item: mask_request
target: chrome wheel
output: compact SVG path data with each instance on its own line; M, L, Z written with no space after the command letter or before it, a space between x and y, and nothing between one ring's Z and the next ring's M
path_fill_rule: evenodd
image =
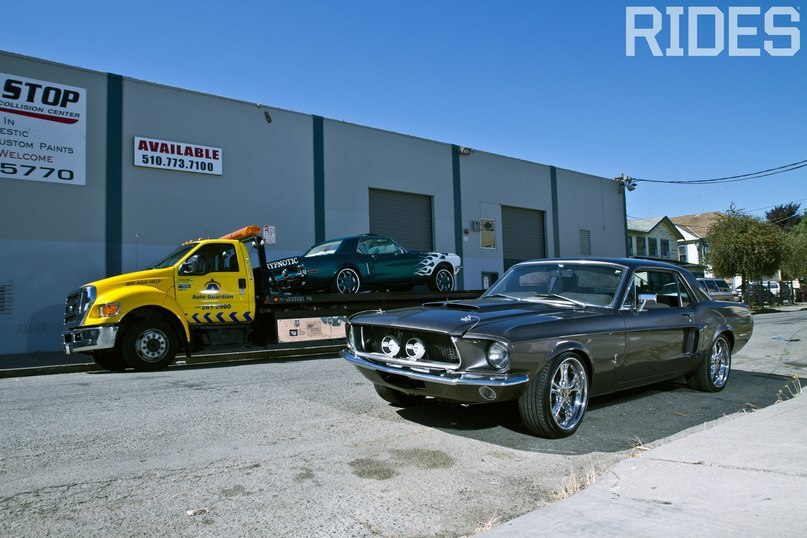
M433 276L433 287L436 291L443 292L452 291L454 288L454 274L449 269L443 268L439 268Z
M571 430L577 427L585 412L588 400L587 390L588 386L585 368L576 357L566 357L557 367L552 375L549 395L552 418L556 425L563 430Z
M715 339L710 352L705 352L701 357L697 370L687 377L687 382L690 387L694 389L706 392L718 392L724 389L727 384L730 375L731 365L731 347L729 338L726 334L722 334Z
M722 388L727 382L730 369L731 356L728 343L724 337L719 337L713 345L709 365L709 372L711 383L717 388Z
M588 399L588 373L583 362L584 358L572 352L567 352L555 357L536 374L518 401L519 411L524 424L530 432L549 438L561 438L570 436L579 428L587 409Z
M335 287L337 292L343 294L353 294L358 292L360 287L360 278L357 272L351 268L342 268L337 274L335 278Z

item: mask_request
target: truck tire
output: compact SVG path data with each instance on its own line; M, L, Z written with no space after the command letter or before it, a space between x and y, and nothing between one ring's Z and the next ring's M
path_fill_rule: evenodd
M143 319L135 322L127 329L123 335L121 343L121 352L128 365L138 371L154 371L164 369L174 360L178 346L178 340L174 329L164 319Z
M130 366L128 364L124 359L121 354L116 351L97 351L92 353L92 357L96 365L103 369L115 372L121 372Z

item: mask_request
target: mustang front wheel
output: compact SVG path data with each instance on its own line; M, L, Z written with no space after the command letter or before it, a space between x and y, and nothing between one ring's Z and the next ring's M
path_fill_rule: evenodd
M730 372L731 364L731 349L728 340L724 335L720 335L713 344L710 354L703 359L696 373L687 378L688 385L694 389L706 392L719 392L726 386Z
M586 368L575 353L564 353L554 359L542 369L537 378L532 381L518 401L520 414L525 425L532 433L549 438L559 438L566 437L574 433L581 423L588 404L588 382Z

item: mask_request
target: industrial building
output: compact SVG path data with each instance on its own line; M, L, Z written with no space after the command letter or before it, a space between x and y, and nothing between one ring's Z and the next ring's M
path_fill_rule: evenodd
M296 255L322 240L367 232L388 235L409 249L455 252L463 259L457 287L476 290L488 285L513 263L530 258L626 255L626 216L624 195L617 181L417 137L52 62L0 51L0 248L3 254L0 270L0 355L60 350L65 295L82 284L110 275L146 267L186 240L199 237L216 237L249 224L266 230L270 260Z

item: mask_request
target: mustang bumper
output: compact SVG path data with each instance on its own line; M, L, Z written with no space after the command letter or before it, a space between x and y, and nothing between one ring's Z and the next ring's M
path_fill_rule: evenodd
M519 397L526 387L529 380L527 375L510 373L494 374L490 375L459 371L446 371L430 369L418 370L381 364L362 358L346 349L340 352L341 356L356 367L369 381L407 393L466 403L479 403L510 400Z
M65 354L78 353L83 353L98 350L109 349L114 348L117 333L119 326L83 327L70 330L63 333L64 345Z

